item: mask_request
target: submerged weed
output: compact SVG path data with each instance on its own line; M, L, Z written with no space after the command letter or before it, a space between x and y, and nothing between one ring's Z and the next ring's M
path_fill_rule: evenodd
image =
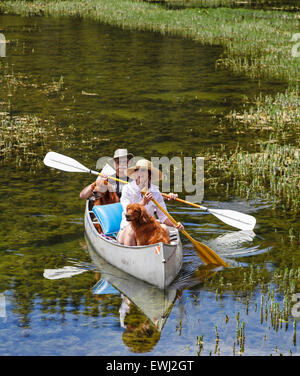
M21 117L15 116L10 117L7 113L0 114L0 159L6 159L15 158L16 164L17 166L21 166L24 162L28 162L32 163L34 159L38 164L38 157L41 151L43 150L48 133L47 129L44 125L48 123L47 121L43 121L32 115L25 115Z

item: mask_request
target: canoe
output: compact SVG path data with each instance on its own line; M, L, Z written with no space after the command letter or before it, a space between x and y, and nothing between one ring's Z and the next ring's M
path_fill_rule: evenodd
M117 242L115 238L100 234L95 227L96 219L92 210L92 203L87 199L84 219L85 233L89 241L96 252L100 256L109 263L123 271L139 279L157 287L163 289L170 285L178 274L182 266L182 246L179 231L175 228L169 226L171 244L165 244L161 242L156 244L134 247L123 245Z
M144 282L116 268L107 262L95 252L88 239L86 239L87 243L87 249L94 264L101 274L101 278L93 288L93 294L97 295L98 293L105 294L107 291L111 293L110 289L112 286L116 293L126 296L131 302L135 304L144 315L147 316L158 331L162 331L175 302L177 297L177 289L171 286L164 289L160 289L154 286Z

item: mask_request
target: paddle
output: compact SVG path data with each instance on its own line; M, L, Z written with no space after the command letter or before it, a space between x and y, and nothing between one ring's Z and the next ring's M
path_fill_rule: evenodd
M203 206L196 204L177 198L175 200L182 203L201 209L215 216L223 222L233 227L243 230L251 230L255 227L256 221L255 217L246 214L231 210L217 209L209 209ZM108 177L109 179L121 182L126 184L129 182L113 177ZM166 194L162 192L162 196L167 198L171 198ZM99 172L98 175L103 176Z
M48 152L45 157L43 162L46 166L55 168L63 171L72 172L81 172L90 173L95 175L99 175L98 171L93 171L89 169L74 159L58 153L54 152Z
M195 207L203 210L215 216L223 222L233 227L243 230L251 230L255 227L256 221L255 217L246 214L231 210L217 209L211 209L177 198L176 197L176 201ZM169 197L167 194L161 193L165 197Z
M223 222L233 227L243 230L251 230L255 227L256 221L255 217L246 214L231 210L217 209L210 209L188 201L178 198L174 200L201 209L215 216ZM126 184L129 182L113 177L108 177L109 179L121 182ZM171 198L166 194L162 192L162 196L167 198ZM98 175L103 176L100 172Z
M96 175L103 175L95 171L89 169L77 161L69 157L60 154L55 152L48 152L44 159L44 164L50 167L69 172L81 172L90 173ZM183 229L183 234L191 241L195 248L199 256L205 264L213 264L217 265L228 266L219 256L208 247L195 240ZM158 208L164 212L173 223L177 226L177 223L173 217L167 212L153 199L153 201ZM111 179L122 182L126 183L128 182L115 178L111 178Z
M242 230L251 230L255 227L256 221L255 217L236 211L231 210L215 209L210 209L200 205L183 200L179 198L176 198L176 201L198 208L207 212L215 216L223 222L229 225ZM45 165L59 169L64 171L73 172L84 172L102 176L102 174L96 171L91 170L81 164L75 160L71 158L55 152L50 152L45 155L44 161ZM126 184L129 182L113 177L108 177L112 180L118 181ZM162 193L163 196L167 198L170 197L166 194Z

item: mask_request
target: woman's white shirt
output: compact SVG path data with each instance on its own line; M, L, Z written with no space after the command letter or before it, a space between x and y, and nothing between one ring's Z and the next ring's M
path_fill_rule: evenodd
M123 209L122 219L120 227L121 230L129 224L125 217L127 206L132 203L138 203L142 200L143 196L139 187L135 180L123 187L121 199L120 199ZM162 224L168 217L158 208L156 206L151 200L145 207L150 215L154 215L155 209L158 218ZM149 190L152 194L153 198L167 211L167 209L163 198L159 190L158 186L151 184Z

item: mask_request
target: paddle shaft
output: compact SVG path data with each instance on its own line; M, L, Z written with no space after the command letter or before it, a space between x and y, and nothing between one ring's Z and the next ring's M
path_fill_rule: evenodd
M253 229L255 225L255 221L254 217L245 214L230 210L210 209L205 207L179 198L175 198L176 201L186 204L193 207L198 208L215 216L222 221L227 224L234 227L245 230L245 229L249 230ZM120 179L112 177L107 177L110 179L121 182L121 183L128 184L128 182ZM170 196L162 192L162 196L166 198L170 198ZM100 172L98 173L93 171L92 173L99 174L97 175L104 176Z
M178 198L174 199L179 202L187 204L194 207L204 209L202 210L207 210L207 208L201 206L184 200ZM128 182L124 180L121 180L121 179L109 176L106 178L110 179L126 184L128 184ZM100 172L92 171L91 169L91 173L95 174L102 176L104 175ZM166 198L170 198L170 196L164 193L162 193L162 196Z
M157 207L164 213L175 226L176 227L178 226L178 222L161 206L155 199L152 199L152 200ZM181 230L181 232L185 235L192 241L194 240L185 230Z

